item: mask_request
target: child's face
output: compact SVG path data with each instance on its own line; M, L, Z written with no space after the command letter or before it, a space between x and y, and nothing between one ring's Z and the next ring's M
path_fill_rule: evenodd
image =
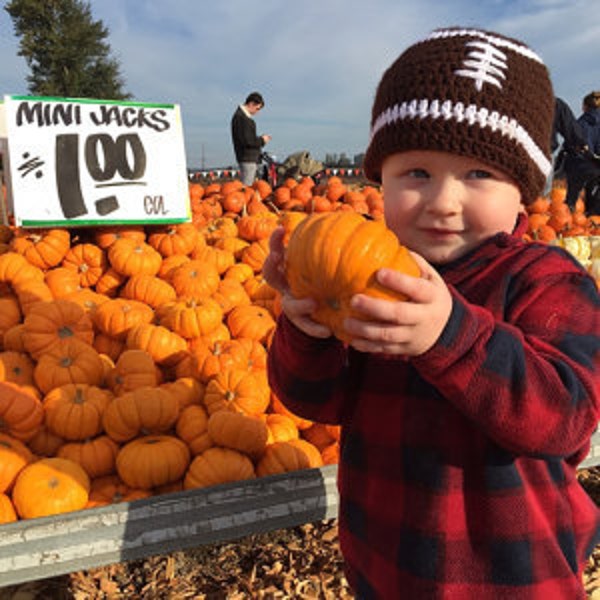
M382 166L382 185L384 197L384 212L387 226L395 232L402 244L422 255L430 263L441 264L451 261L463 255L487 238L499 232L513 232L518 213L522 210L520 190L510 178L501 172L477 160L443 152L431 151L407 151L388 156Z

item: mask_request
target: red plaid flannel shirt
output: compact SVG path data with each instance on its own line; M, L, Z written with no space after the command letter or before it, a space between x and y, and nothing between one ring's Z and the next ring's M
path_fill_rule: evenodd
M573 259L557 247L520 241L526 224L522 217L514 234L499 234L466 256L439 269L453 294L453 311L439 341L425 354L413 359L360 353L331 338L323 341L305 336L282 315L269 354L269 380L277 396L295 413L314 420L343 425L338 482L340 497L340 539L349 581L360 598L424 600L442 599L573 600L586 598L581 580L582 566L600 538L599 510L576 480L576 467L589 451L589 439L597 425L600 352L600 301L594 282Z

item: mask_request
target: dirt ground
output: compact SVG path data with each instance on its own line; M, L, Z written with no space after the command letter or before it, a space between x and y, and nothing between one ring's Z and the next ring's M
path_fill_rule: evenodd
M238 600L253 599L276 600L290 599L323 600L348 600L354 598L342 571L342 559L339 551L336 519L263 534L250 536L239 541L211 546L123 563L0 589L0 600L185 600ZM597 546L584 573L584 580L589 600L600 600L600 546ZM580 480L592 498L600 507L600 467L580 471Z

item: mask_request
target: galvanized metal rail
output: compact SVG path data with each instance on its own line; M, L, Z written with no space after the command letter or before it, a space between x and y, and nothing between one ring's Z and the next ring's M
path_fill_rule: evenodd
M594 466L600 465L600 426L592 436L591 441L591 449L587 457L581 464L581 468L588 468Z
M50 517L26 520L0 526L0 587L140 558L222 542L233 541L251 534L286 528L337 516L338 500L336 484L337 465L206 488L186 491ZM590 454L582 464L582 469L600 464L600 430L593 435Z
M18 521L0 527L0 587L49 577L90 568L221 542L232 541L251 534L286 528L337 516L338 502L336 483L337 467L333 465L324 467L201 489L191 490L50 517Z

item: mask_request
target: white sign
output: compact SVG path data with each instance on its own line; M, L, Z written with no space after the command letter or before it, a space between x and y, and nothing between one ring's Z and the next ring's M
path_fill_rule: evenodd
M16 225L34 227L133 224L157 224L189 221L191 216L186 163L180 112L178 105L22 96L4 96L4 106L9 157L8 177Z

